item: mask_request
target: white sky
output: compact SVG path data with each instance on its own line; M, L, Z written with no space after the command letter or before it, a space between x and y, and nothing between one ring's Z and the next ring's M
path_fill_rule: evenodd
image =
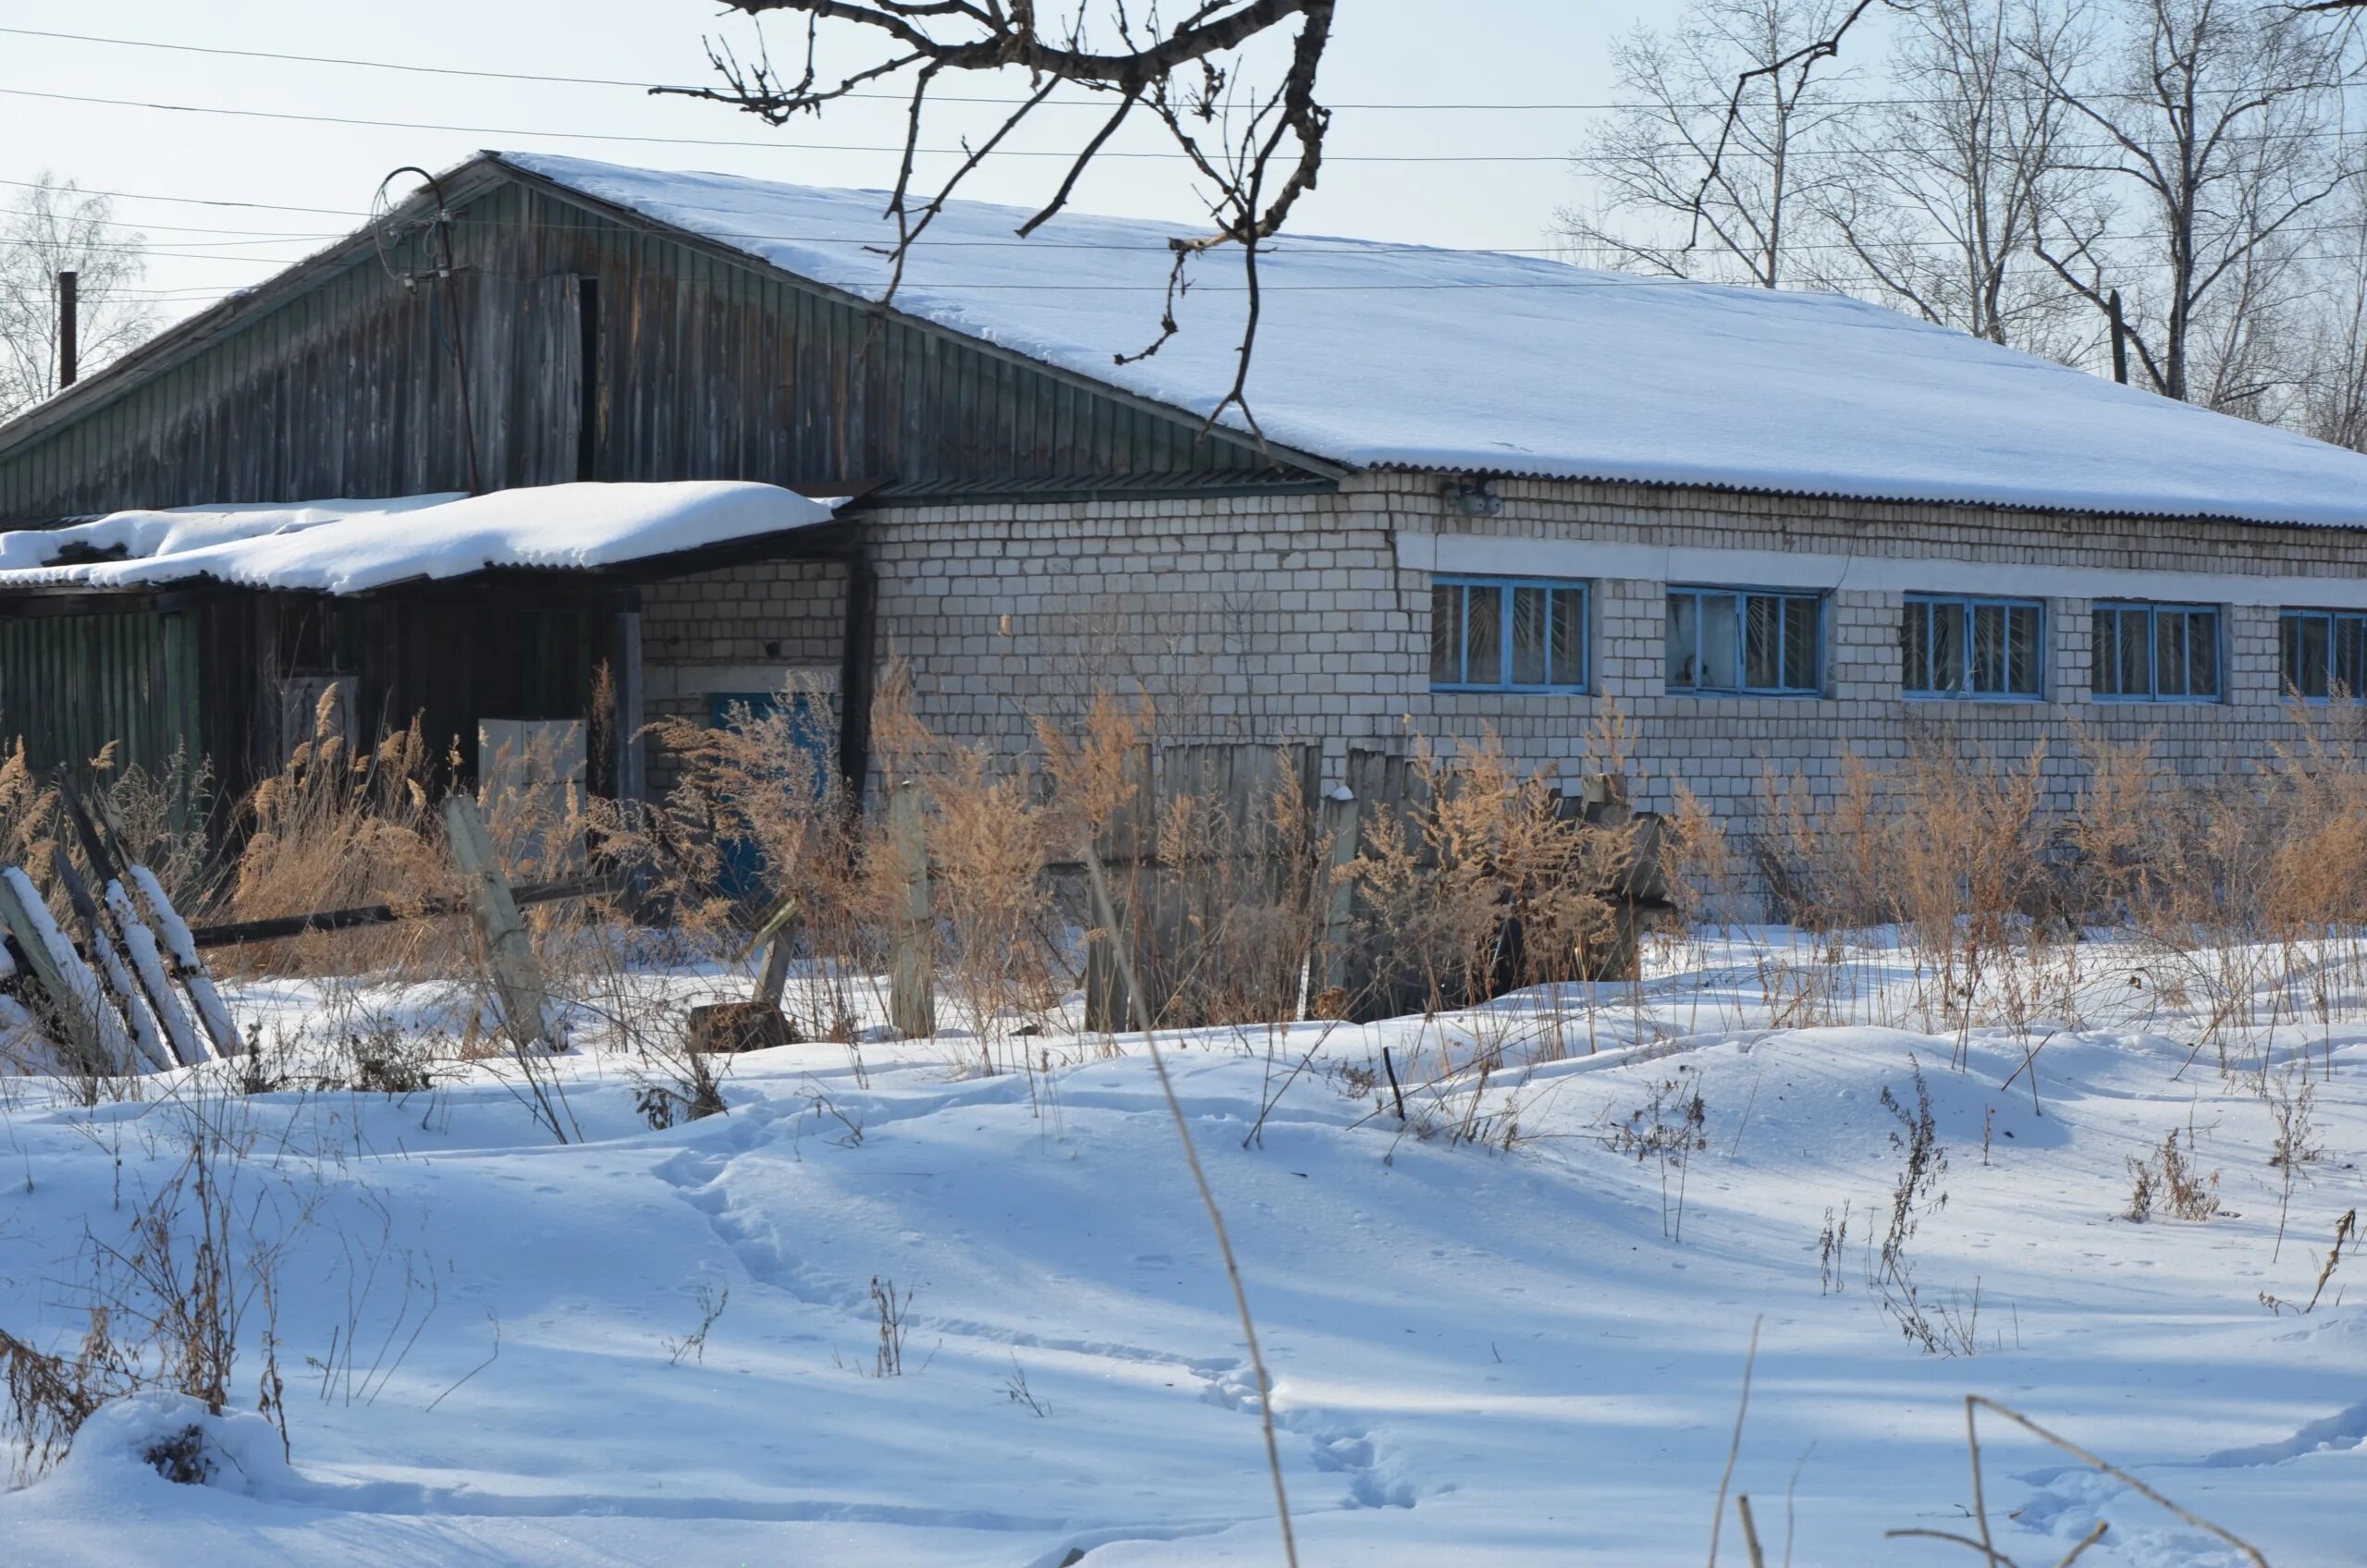
M31 180L43 168L98 190L334 208L349 217L119 200L116 216L141 227L153 251L147 287L175 293L161 303L177 316L214 293L257 280L355 225L385 175L403 164L442 168L485 146L536 149L663 167L710 168L815 184L879 186L894 178L892 152L827 150L830 143L885 149L901 140L901 108L889 103L849 103L778 132L721 105L649 98L627 89L488 81L129 48L0 32L0 179ZM697 0L420 0L384 8L323 5L317 0L233 0L209 8L153 0L0 0L0 27L484 69L692 82L707 79L703 36L747 43L753 24ZM1299 209L1296 229L1460 246L1518 248L1548 243L1553 214L1576 190L1565 162L1590 116L1582 110L1340 108L1319 190ZM1334 104L1599 103L1617 96L1604 45L1639 18L1669 20L1674 0L1343 0L1323 80ZM1166 159L1106 162L1080 189L1080 209L1182 220L1196 212L1183 169ZM497 129L499 133L302 123L57 102L31 92ZM1061 164L1032 157L1000 159L973 178L969 194L1020 202L1048 194ZM1098 124L1093 108L1048 110L1025 147L1060 147L1062 128ZM1371 155L1525 155L1543 162L1355 163ZM661 145L548 132L744 141L753 147ZM947 116L928 139L938 146L975 127ZM1148 150L1162 144L1149 127L1115 145ZM801 34L779 19L769 25L785 55ZM1012 93L1017 81L969 87L969 92Z

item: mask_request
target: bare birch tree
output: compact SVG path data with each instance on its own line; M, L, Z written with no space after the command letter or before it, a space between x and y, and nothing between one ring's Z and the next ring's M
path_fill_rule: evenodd
M1816 202L1834 249L1817 257L1816 274L1829 286L1870 292L1936 324L1955 326L1990 340L2067 360L2080 356L2086 312L2035 253L2042 215L2079 204L2088 178L2065 167L2068 107L2034 80L2030 59L2062 66L2092 43L2076 6L2057 0L1923 0L1903 20L1884 95L1871 110L1836 124L1830 138L1834 177L1816 186Z
M43 173L0 218L0 420L50 396L57 389L60 320L57 276L67 270L79 274L78 337L80 366L87 372L144 340L155 327L153 307L132 293L144 274L144 238L113 227L110 202Z
M1837 27L1840 0L1690 0L1678 25L1667 33L1641 27L1613 47L1614 65L1633 106L1619 111L1573 155L1577 167L1595 181L1601 200L1595 209L1566 209L1559 215L1563 232L1579 251L1626 270L1743 281L1772 289L1790 281L1821 175L1818 148L1840 109L1831 90L1840 79L1812 72L1810 59L1784 64Z
M2345 72L2339 36L2303 13L2246 0L2114 0L2115 43L2090 65L2029 55L2035 80L2070 112L2095 150L2075 164L2129 194L2127 203L2048 223L2038 252L2067 286L2101 312L2116 288L2123 294L2135 374L2164 395L2187 400L2201 391L2242 410L2262 390L2244 376L2197 365L2197 350L2213 345L2213 315L2261 309L2277 293L2276 264L2311 213L2357 178L2360 171L2340 132ZM2221 320L2216 352L2223 357L2248 349L2245 336Z
M2355 184L2347 190L2334 222L2328 226L2319 268L2323 289L2300 345L2300 374L2295 423L2318 439L2367 452L2367 184Z

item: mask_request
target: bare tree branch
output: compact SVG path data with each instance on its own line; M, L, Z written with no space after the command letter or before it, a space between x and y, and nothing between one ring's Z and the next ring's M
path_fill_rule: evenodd
M1855 0L1838 21L1817 38L1773 59L1739 71L1727 100L1723 122L1694 199L1695 229L1686 249L1698 241L1703 202L1720 176L1735 130L1742 118L1745 97L1754 80L1767 80L1774 83L1780 99L1784 73L1795 73L1794 97L1805 91L1816 65L1837 56L1847 35L1877 3L1897 10L1911 6L1915 0Z
M1062 85L1115 95L1116 108L1070 161L1057 189L1017 232L1028 237L1065 208L1086 170L1138 109L1159 122L1201 178L1210 232L1171 239L1174 258L1159 334L1138 354L1118 356L1122 363L1157 352L1177 331L1175 310L1190 260L1229 245L1241 251L1248 304L1231 388L1207 413L1209 427L1231 408L1256 432L1246 390L1260 312L1257 251L1287 223L1299 198L1316 187L1331 114L1317 101L1317 81L1337 0L1202 0L1171 27L1143 0L1084 0L1058 24L1041 23L1033 0L728 0L727 6L754 18L782 11L805 18L803 59L793 76L776 68L766 53L747 63L727 45L708 45L719 86L653 90L726 104L779 127L889 78L914 73L901 161L886 214L897 227L883 314L901 286L914 245L969 177ZM1026 72L1031 90L925 199L914 193L930 92L948 73ZM1237 80L1241 52L1294 20L1299 24L1276 83L1246 93ZM860 67L828 78L820 66L825 36L853 37L865 56Z
M1563 228L1585 249L1604 252L1613 264L1677 276L1741 273L1755 287L1777 288L1797 271L1795 255L1826 171L1820 152L1836 125L1837 108L1803 76L1768 76L1769 63L1797 55L1803 38L1824 38L1848 0L1692 0L1672 30L1640 29L1613 46L1613 61L1634 104L1594 130L1574 161L1600 183L1605 212L1564 211ZM1772 87L1739 97L1716 111L1739 74Z

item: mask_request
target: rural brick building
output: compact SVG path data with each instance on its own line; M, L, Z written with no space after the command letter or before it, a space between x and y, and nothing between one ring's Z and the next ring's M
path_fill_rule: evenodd
M752 480L842 502L828 525L734 541L728 559L659 557L564 599L579 634L521 643L518 656L573 661L542 712L477 712L478 720L566 717L584 661L630 663L642 713L704 717L797 670L828 689L862 688L890 654L910 661L924 718L951 736L1024 746L1028 712L1070 712L1098 684L1150 691L1171 739L1316 741L1335 774L1349 751L1494 729L1525 759L1573 763L1607 702L1628 718L1646 803L1675 779L1740 810L1765 767L1829 781L1846 751L1896 756L1931 729L2017 758L2042 741L2067 782L2074 729L2156 737L2159 755L2201 771L2266 753L2304 704L2367 687L2367 458L2130 390L1848 300L1644 281L1503 256L1286 238L1270 257L1249 403L1260 428L1204 418L1231 381L1242 314L1239 274L1212 258L1178 311L1183 331L1148 358L1169 263L1160 226L1067 218L1022 243L1010 211L956 206L929 232L884 321L868 308L886 282L878 196L489 153L442 178L439 195L202 315L0 430L0 526L26 532L120 509L604 483ZM240 625L277 616L282 636L174 640L220 583L128 590L47 566L0 577L0 729L42 735L74 674L56 646L109 648L126 724L171 686L355 677L365 713L390 707L350 647L388 586L325 607L319 588L250 581ZM239 743L267 759L276 698L260 693ZM514 570L476 603L494 620L512 612ZM284 626L319 613L343 631L305 643ZM141 718L149 751L190 731Z

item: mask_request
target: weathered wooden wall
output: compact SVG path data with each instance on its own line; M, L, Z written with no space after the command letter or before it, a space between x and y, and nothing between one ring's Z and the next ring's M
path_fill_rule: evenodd
M184 743L192 758L202 751L196 736L198 693L188 676L197 666L189 620L151 608L101 605L92 612L0 617L0 739L26 741L30 762L38 769L88 764L113 742L117 764L156 770Z
M1273 465L1252 443L1200 433L1196 421L1135 405L936 331L890 321L746 263L724 259L513 181L460 202L452 234L456 276L438 279L420 255L398 257L397 271L431 273L405 285L370 247L210 342L53 427L0 437L0 522L34 522L127 507L414 494L469 487L467 429L473 429L484 488L563 482L744 478L816 489L838 484L1257 472ZM454 353L455 327L470 388L464 426Z

